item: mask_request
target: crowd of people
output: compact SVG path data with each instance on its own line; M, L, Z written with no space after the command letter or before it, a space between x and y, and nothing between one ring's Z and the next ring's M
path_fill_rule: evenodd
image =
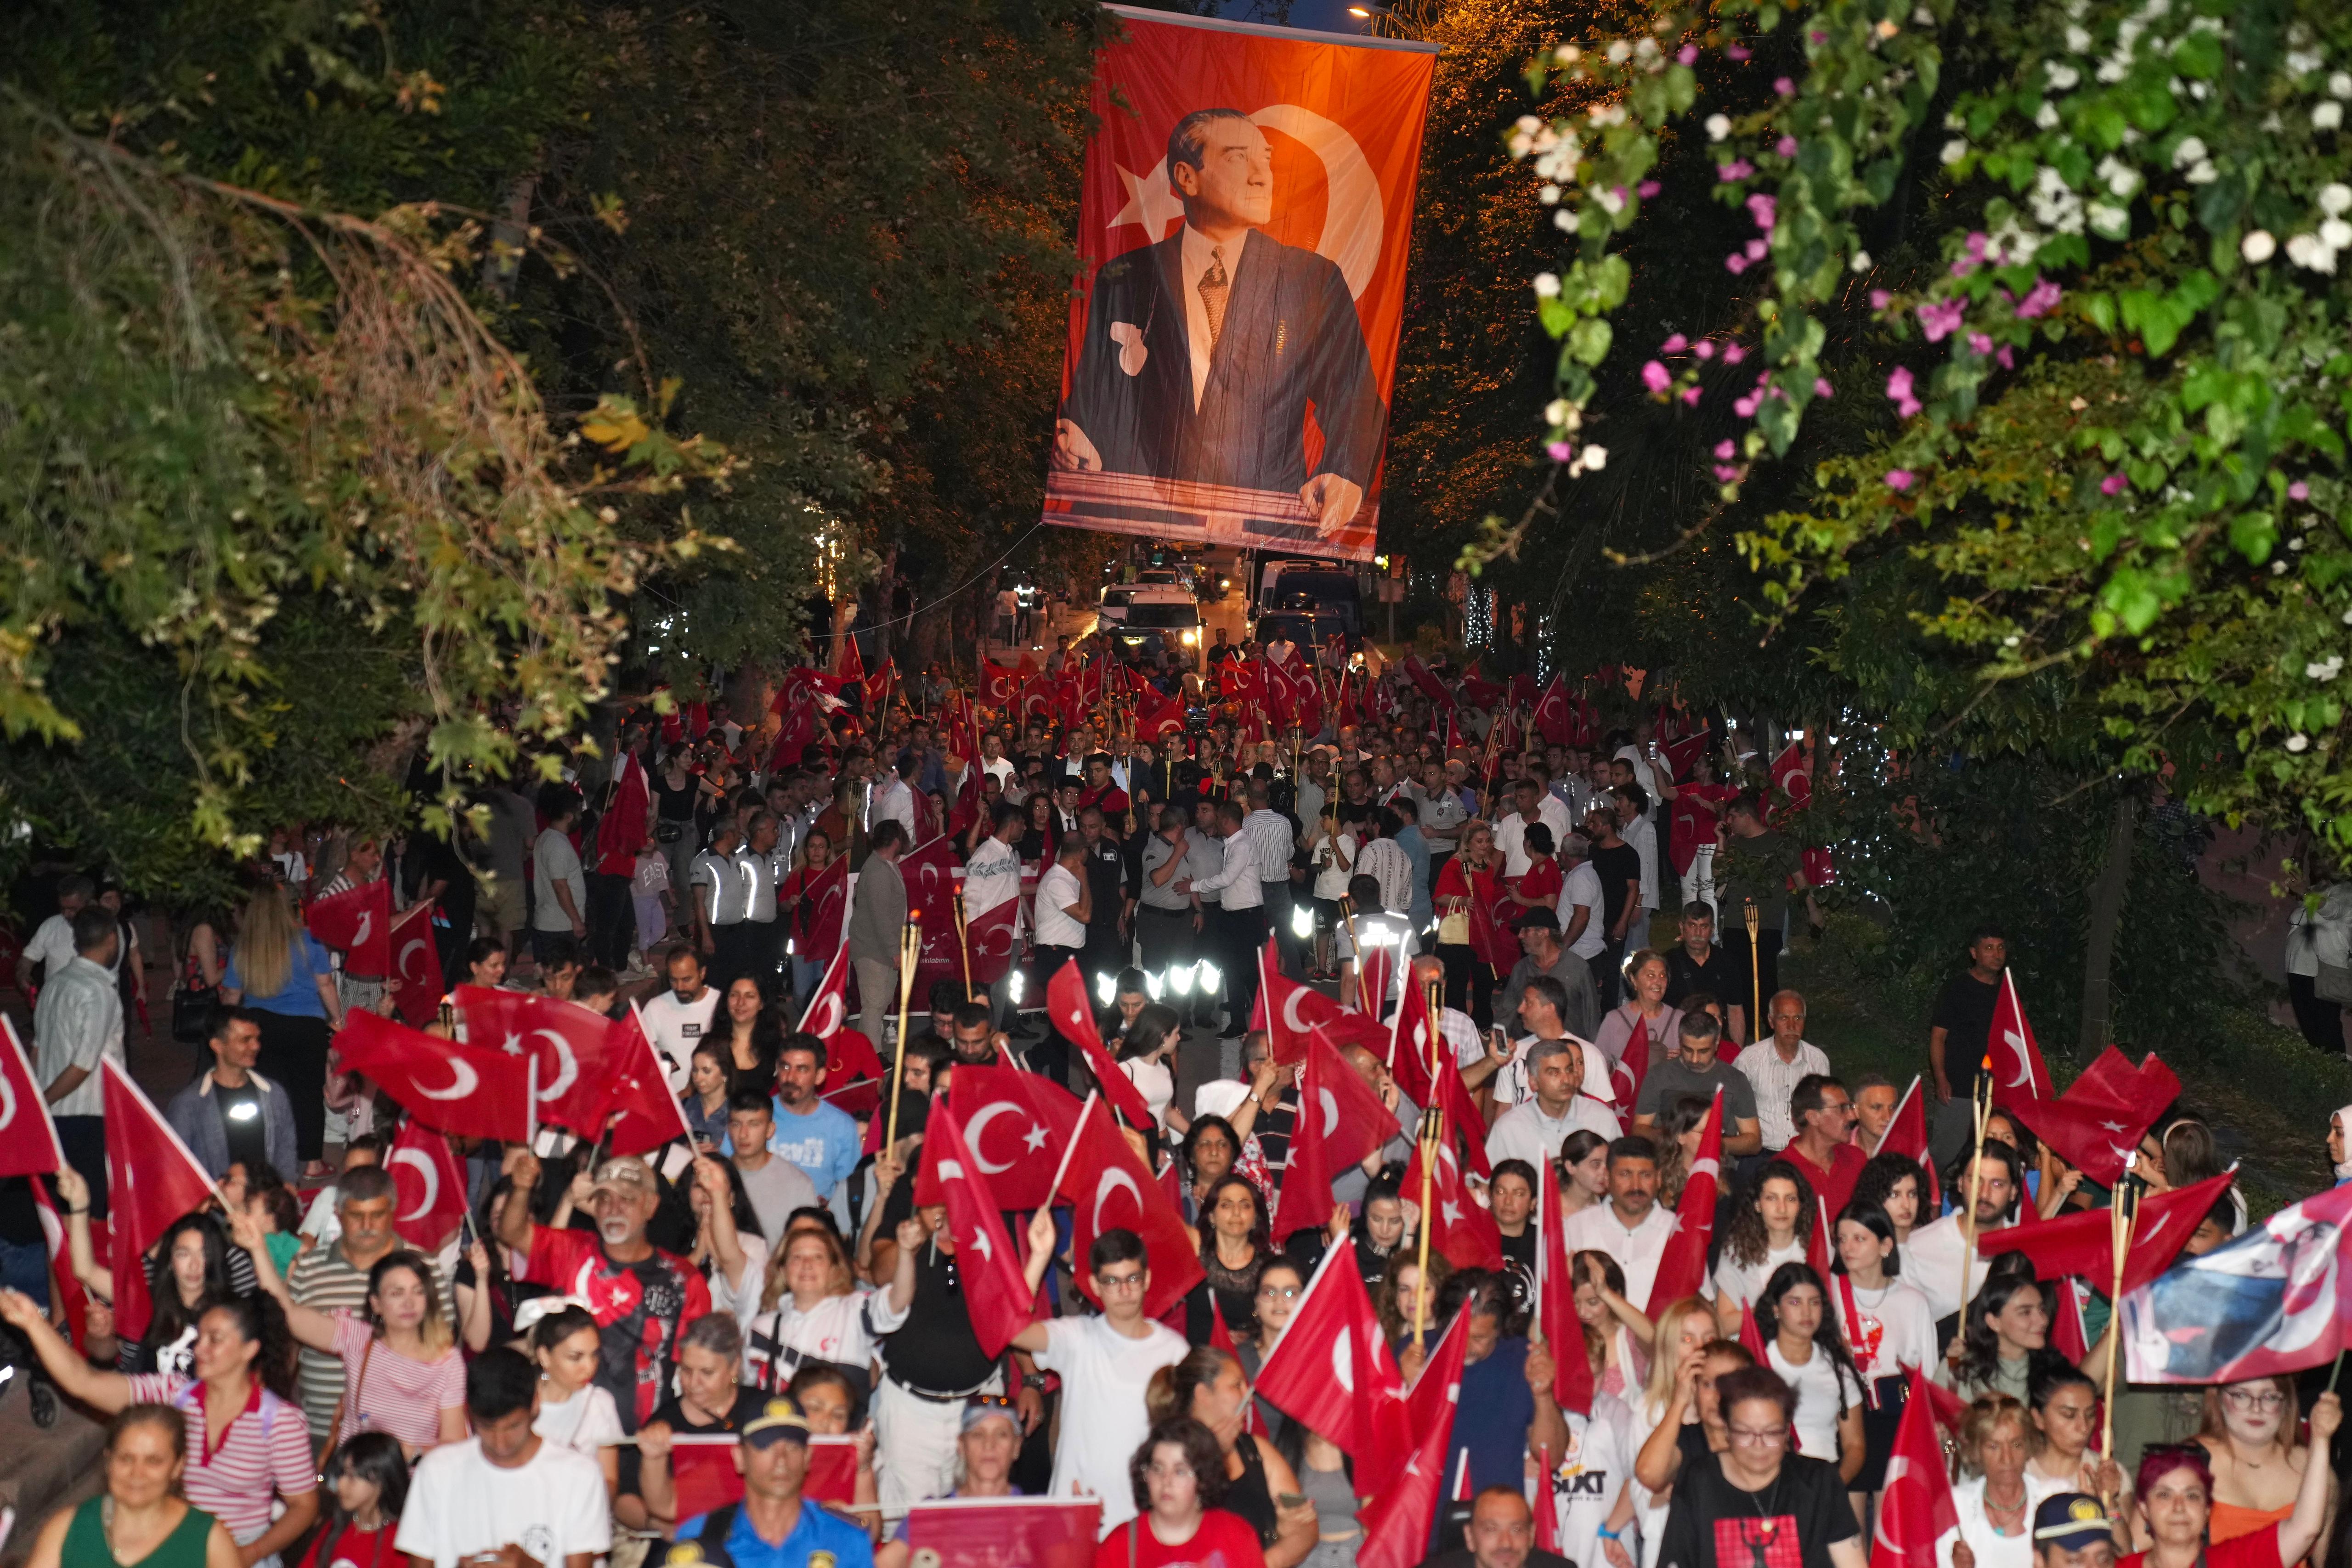
M800 671L763 726L737 712L631 715L604 776L487 794L480 842L287 832L236 916L194 915L173 933L173 1031L194 1051L163 1114L219 1187L143 1258L110 1257L104 1060L124 1061L129 925L72 875L19 975L37 988L31 1063L68 1164L41 1186L62 1222L49 1243L25 1177L0 1186L0 1312L28 1375L107 1418L102 1493L31 1527L35 1568L601 1564L908 1564L910 1514L928 1500L1095 1499L1098 1564L1559 1563L1592 1568L1859 1568L1919 1369L1965 1402L1948 1568L2316 1563L2333 1532L2336 1398L2275 1376L2200 1390L2118 1386L2101 1448L2112 1281L2045 1276L1997 1233L2221 1176L2210 1129L2178 1105L2146 1127L2132 1176L2102 1186L2004 1109L1969 1123L2005 945L1982 929L1928 1027L1919 1082L1841 1071L1778 961L1827 870L1794 832L1819 756L1649 709L1604 732L1590 692L1245 644L1138 678L1082 642L1009 688L918 681L898 694ZM464 1221L429 1244L404 1239L391 1155L406 1107L342 1062L334 1040L362 1011L466 1039L465 984L643 1020L685 1129L665 1148L615 1156L593 1137L457 1143L469 1186ZM1181 1255L1117 1227L1078 1248L1066 1207L1008 1215L1034 1316L992 1353L923 1131L962 1071L1035 1073L1073 1104L1117 1073L1147 1112L1120 1131L1182 1220ZM1339 1270L1371 1304L1380 1354L1411 1383L1458 1331L1459 1387L1435 1507L1402 1554L1360 1446L1313 1429L1255 1386L1320 1280ZM1381 1114L1368 1154L1336 1171L1307 1159L1296 988L1323 986L1362 1030L1331 1045ZM946 845L961 920L1010 929L998 973L933 979L908 1008L909 857ZM436 949L432 977L320 941L304 913L382 880L393 920ZM1660 1289L1691 1192L1718 1192L1704 1268ZM1575 1341L1544 1330L1547 1226L1563 1238ZM2225 1182L2183 1249L2200 1257L2246 1228L2244 1199ZM1074 967L1097 1009L1090 1030L1043 1010L1049 979ZM886 1070L860 1098L835 1079L853 1027ZM1891 1142L1906 1094L1934 1107L1918 1149ZM152 1302L135 1335L113 1316L126 1269ZM1434 1026L1419 1061L1398 1058L1405 1016ZM1199 1283L1162 1303L1151 1288L1178 1260ZM1589 1395L1562 1400L1564 1357L1590 1368Z

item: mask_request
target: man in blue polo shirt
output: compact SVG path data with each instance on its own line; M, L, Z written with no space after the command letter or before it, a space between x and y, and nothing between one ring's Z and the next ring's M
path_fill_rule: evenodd
M791 1399L780 1396L768 1400L759 1414L743 1425L733 1455L746 1489L742 1500L685 1521L675 1531L675 1542L699 1547L698 1559L726 1568L872 1568L872 1548L865 1531L802 1498L809 1462L808 1423ZM667 1561L685 1562L675 1547Z
M848 1230L846 1199L841 1184L860 1161L862 1138L856 1120L820 1096L827 1071L824 1042L814 1036L797 1032L788 1036L780 1049L772 1107L775 1130L768 1145L771 1153L799 1167L811 1180L820 1202L828 1204Z

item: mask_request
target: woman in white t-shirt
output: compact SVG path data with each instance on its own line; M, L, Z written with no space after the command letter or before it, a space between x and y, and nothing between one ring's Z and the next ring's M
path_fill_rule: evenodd
M731 1162L705 1155L697 1158L688 1201L698 1223L696 1239L688 1260L702 1270L709 1283L714 1310L729 1311L743 1322L756 1312L768 1272L769 1249L740 1173Z
M1862 1416L1864 1396L1860 1376L1828 1311L1825 1285L1808 1263L1782 1264L1755 1302L1755 1314L1770 1365L1796 1393L1797 1401L1791 1427L1799 1453L1836 1465L1843 1480L1853 1482L1865 1458Z
M1118 1067L1142 1093L1153 1115L1180 1136L1189 1128L1190 1119L1173 1106L1172 1057L1182 1033L1181 1019L1174 1010L1157 1003L1145 1006L1136 1016L1120 1042Z
M864 1372L870 1390L875 1339L904 1322L905 1310L893 1310L891 1292L863 1291L856 1281L846 1249L835 1232L811 1228L789 1235L770 1270L757 1313L745 1321L744 1380L769 1392L783 1388L803 1363L822 1361Z
M1952 1487L1958 1527L1946 1531L1937 1544L1937 1568L1954 1568L1954 1546L1965 1544L1973 1557L1973 1568L2030 1568L2035 1559L2032 1542L2032 1500L2024 1474L2032 1445L2026 1409L2011 1396L1990 1392L1972 1401L1960 1430L1961 1458L1975 1473Z
M539 1408L532 1423L532 1432L548 1443L575 1450L597 1461L604 1477L608 1505L618 1489L618 1446L625 1437L612 1394L593 1382L601 1353L602 1334L593 1316L573 1297L545 1297L524 1302L516 1312L517 1329L527 1333L530 1352L541 1371Z
M1896 1277L1900 1263L1893 1223L1883 1208L1852 1203L1836 1223L1836 1276L1831 1282L1833 1312L1852 1352L1865 1391L1864 1465L1850 1488L1857 1499L1880 1490L1908 1390L1908 1368L1936 1365L1936 1333L1932 1310L1924 1292Z
M1743 1306L1752 1306L1780 1267L1788 1262L1804 1262L1816 1204L1809 1182L1796 1167L1782 1158L1766 1164L1747 1202L1737 1207L1725 1236L1714 1278L1717 1322L1724 1338L1738 1338Z

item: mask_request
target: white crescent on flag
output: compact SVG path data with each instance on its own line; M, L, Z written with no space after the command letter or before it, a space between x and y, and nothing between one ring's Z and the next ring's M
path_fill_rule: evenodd
M1324 1116L1323 1136L1328 1138L1336 1133L1339 1119L1339 1110L1335 1094L1328 1088L1319 1088L1318 1092Z
M13 1124L16 1115L18 1103L15 1089L8 1074L0 1071L0 1131L4 1131Z
M1334 1338L1331 1354L1331 1364L1334 1376L1342 1389L1352 1394L1355 1388L1352 1361L1352 1347L1350 1338L1344 1333Z
M1011 1168L1013 1162L991 1163L984 1156L982 1141L986 1125L998 1115L1016 1112L1021 1108L1013 1101L998 1101L984 1107L964 1125L965 1141L976 1165L983 1174L992 1176ZM956 1162L942 1162L942 1174Z
M578 1071L576 1057L568 1040L560 1031L548 1028L540 1028L533 1032L546 1039L556 1051L560 1065L554 1082L539 1091L538 1098L541 1103L561 1098L576 1082Z
M424 1197L412 1211L397 1216L402 1222L419 1219L433 1210L437 1204L439 1174L433 1161L424 1150L409 1147L395 1150L386 1160L387 1166L395 1167L405 1165L415 1170L424 1183Z
M471 1095L478 1089L478 1076L475 1069L464 1061L452 1059L449 1063L454 1069L453 1084L442 1090L428 1089L419 1085L416 1092L424 1097L442 1101L453 1100Z
M1141 1192L1132 1174L1121 1167L1113 1166L1104 1171L1097 1184L1093 1217L1093 1228L1098 1235L1103 1230L1102 1217L1104 1205L1113 1191L1123 1186L1132 1195L1139 1209L1144 1206Z

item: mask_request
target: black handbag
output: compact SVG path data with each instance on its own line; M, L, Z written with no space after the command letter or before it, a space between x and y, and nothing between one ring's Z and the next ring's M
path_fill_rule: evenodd
M174 991L172 999L172 1032L174 1041L191 1045L200 1044L208 1040L218 998L217 988L195 989L182 988Z

